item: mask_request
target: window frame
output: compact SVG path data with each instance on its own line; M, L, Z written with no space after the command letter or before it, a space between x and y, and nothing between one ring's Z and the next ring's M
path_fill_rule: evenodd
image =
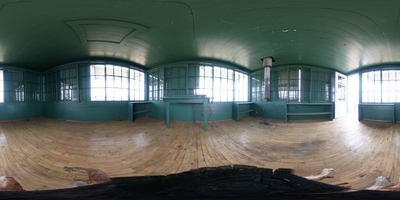
M58 91L58 96L57 94L58 101L78 101L78 87L79 89L78 80L78 71L77 67L75 65L67 67L57 70L56 76L57 75L56 83Z
M149 101L163 100L163 96L160 94L170 95L205 95L210 98L214 102L226 102L249 101L250 97L250 73L236 69L236 68L220 64L198 62L200 63L175 63L154 69L148 71L148 78L149 82L148 93ZM235 80L235 73L239 73L246 78L245 85L241 92L243 96L242 98L238 98L238 92L235 90L240 87L235 84L237 77ZM160 77L162 74L166 75L161 79ZM155 82L157 78L160 82ZM157 77L156 78L158 72L159 77ZM161 87L165 89L163 91Z
M20 70L6 69L7 70L3 70L3 76L4 98L4 102L24 102L25 100L25 80L24 71Z
M294 66L285 66L273 68L271 70L271 99L267 101L281 101L295 103L329 103L333 102L334 92L334 70L322 69L317 67L305 66ZM316 83L323 83L324 86L320 93L316 95L313 93L317 90L314 86L319 85ZM252 79L258 74L263 73L263 70L252 73ZM315 74L325 76L320 80L315 80ZM265 85L260 85L258 90L262 90ZM252 85L253 92L256 90L254 85ZM253 98L252 101L256 101Z
M146 101L145 91L146 93L146 75L143 71L133 68L121 65L109 63L98 63L96 64L91 64L87 67L89 67L90 95L90 101ZM94 87L93 84L99 84ZM96 67L100 69L96 71ZM140 85L137 87L135 83ZM137 91L140 94L136 94Z
M400 67L375 67L368 70L361 71L359 74L360 80L360 103L400 103ZM391 78L391 74L393 75ZM392 80L390 79L395 78Z

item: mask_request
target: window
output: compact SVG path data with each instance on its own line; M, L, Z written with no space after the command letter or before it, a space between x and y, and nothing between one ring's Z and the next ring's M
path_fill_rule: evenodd
M200 66L197 68L199 71L199 76L197 77L199 80L199 84L198 84L196 89L195 90L195 94L198 95L203 95L203 94L207 95L207 97L213 98L213 67L211 66Z
M25 91L24 76L23 72L19 71L15 71L7 70L8 71L3 71L3 75L4 85L3 84L4 90L4 101L10 102L23 101L25 100Z
M381 102L381 86L380 75L380 71L369 71L371 72L366 72L362 74L362 102Z
M125 101L132 100L134 101L145 100L145 73L141 71L117 65L107 64L86 64L84 63L48 72L43 75L43 101Z
M175 67L166 68L165 71L165 87L166 91L165 92L166 96L171 95L186 95L186 66L173 66Z
M262 101L264 98L264 88L265 90L264 83L264 75L262 71L261 73L257 73L252 75L252 101Z
M197 95L202 95L204 94L213 99L211 101L220 102L244 101L248 101L248 75L239 72L235 72L232 69L216 66L199 65L201 66L189 66L189 92L194 91L193 93ZM244 95L243 93L247 93Z
M270 93L271 91L271 101L286 101L288 96L288 82L287 73L288 75L287 69L282 69L284 70L275 70L270 72L271 82Z
M117 101L140 100L144 100L145 84L144 73L140 71L126 67L116 65L106 64L97 64L95 65L90 65L90 96L92 101ZM81 84L85 84L83 79ZM85 88L88 86L84 86Z
M199 66L189 66L188 69L188 95L196 95L198 91L196 91L199 87L199 79L200 73Z
M376 70L362 73L362 102L369 103L381 103L396 102L400 102L400 70Z
M43 79L43 101L56 101L57 99L56 91L57 91L55 71L54 71L44 74Z
M164 70L163 68L155 71L148 72L149 95L149 101L152 101L163 100L164 94Z
M310 102L310 74L311 74L309 69L289 69L289 78L288 91L288 95L287 97L289 101L298 102Z
M248 89L248 75L247 75L243 73L235 71L235 101L248 101L248 94L249 96Z
M19 86L19 87L15 89L15 101L24 101L25 97L24 88L26 86L23 85Z
M77 67L73 66L75 67L71 67L64 69L62 69L58 71L58 76L59 100L62 101L77 101L78 99L77 90L78 86Z
M313 69L312 74L312 98L314 102L328 102L330 101L330 97L332 81L331 73L330 72L318 71L314 71Z
M133 101L145 100L145 79L145 75L143 72L136 70L132 69L128 70L130 71L130 100Z
M337 100L340 101L346 101L346 78L342 77L343 76L338 76L337 93Z
M78 97L80 101L91 101L91 66L87 64L81 64L83 65L79 65L79 74L78 72L79 80L79 97Z
M219 66L207 65L190 64L188 65L183 65L164 68L149 71L149 100L153 101L156 100L162 100L163 94L168 95L205 95L213 101L218 102L248 101L249 97L248 91L249 83L249 78L247 74L224 67ZM162 93L164 84L164 79L163 81L164 73L165 75L165 88L164 93ZM165 73L163 71L165 68Z
M384 70L386 71L382 71L382 102L400 102L400 70Z
M214 101L221 102L233 101L233 94L234 96L233 90L233 86L234 78L233 74L234 74L233 70L225 68L219 67L214 67L214 78L213 76L214 85L213 90L214 88Z
M271 73L271 101L276 101L301 102L305 103L314 102L331 102L332 100L333 92L332 88L333 82L333 72L331 71L317 69L313 68L301 67L288 67L290 68L278 69L274 69Z
M0 103L3 103L4 101L4 87L3 70L0 70Z
M288 100L291 101L300 101L299 94L299 92L301 88L300 82L301 78L301 71L297 69L289 69L289 78L288 83L289 81L288 88Z
M124 71L121 66L107 65L91 65L90 71L91 77L91 101L115 101L128 100L128 87L129 83L128 74L128 69L124 68Z
M28 102L39 102L40 100L40 79L39 75L27 72L26 74L25 72L26 92L25 101Z

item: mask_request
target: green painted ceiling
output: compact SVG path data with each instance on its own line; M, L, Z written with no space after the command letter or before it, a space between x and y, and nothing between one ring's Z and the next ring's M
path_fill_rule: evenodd
M136 63L148 68L152 68L167 63L191 60L213 60L236 64L251 71L263 68L261 58L271 56L277 61L272 65L304 64L332 68L344 73L348 73L364 67L378 64L400 62L400 40L399 14L400 0L246 0L119 0L0 0L0 60L2 64L42 71L66 63L98 57L114 59Z

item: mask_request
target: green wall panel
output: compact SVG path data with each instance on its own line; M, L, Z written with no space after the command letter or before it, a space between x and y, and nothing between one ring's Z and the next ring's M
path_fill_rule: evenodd
M9 102L5 103L0 103L0 121L10 120L14 120L42 116L42 103L38 102L27 103L25 102Z
M10 102L0 104L0 121L21 119L42 116L71 120L85 121L123 120L128 119L128 102L78 102L70 101L68 102L46 102L42 103ZM202 108L201 104L171 104L171 120L176 120L192 122L203 120L202 115ZM256 102L257 113L251 114L254 116L260 116L266 118L280 119L285 120L285 102ZM211 111L209 121L229 120L232 119L232 102L218 102L209 104ZM380 106L379 105L364 108L364 119L383 120L391 120L392 111L387 107ZM151 104L151 111L146 114L156 118L165 119L165 103L162 101L153 101ZM291 120L314 119L322 118L319 116L314 117L312 116L291 116ZM400 104L395 104L395 116L396 120L400 119ZM315 108L310 108L310 112Z
M281 102L277 101L275 102L256 102L256 105L260 107L258 110L258 113L262 114L262 108L265 108L264 112L262 116L262 117L269 118L285 120L285 110L286 102ZM255 115L257 115L256 113Z
M166 110L165 107L165 103L162 101L152 101L152 106L151 110L148 114L149 116L157 118L164 119L166 118L165 114Z
M232 113L233 103L231 102L220 102L216 103L212 103L210 104L209 105L212 111L212 115L210 119L210 121L226 120L231 119L232 119Z
M47 102L43 103L43 115L45 116L70 120L85 121L93 121L116 120L121 120L128 119L128 103L124 101L118 102L119 101L99 102L83 102L67 101L62 102Z
M363 115L358 118L365 119L383 121L392 121L393 119L393 114L397 120L399 116L400 118L399 107L400 109L399 104L395 104L391 106L379 104L364 104L361 108L361 114L359 111L359 115Z
M325 114L327 115L302 115L304 116L300 115L298 116L294 115L288 116L288 120L313 120L326 119L330 118L330 114Z
M400 120L400 104L395 104L395 121L396 121Z
M170 106L171 112L170 117L171 120L188 121L188 122L203 121L202 112L202 104L171 104ZM210 103L209 106L211 113L209 110L209 121L215 121L232 119L232 102L219 102L217 103ZM165 119L165 103L162 101L153 101L153 102L149 116L157 118Z

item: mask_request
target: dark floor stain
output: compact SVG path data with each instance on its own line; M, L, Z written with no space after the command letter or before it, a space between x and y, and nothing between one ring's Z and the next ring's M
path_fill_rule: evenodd
M268 125L266 126L271 125L269 122L263 121L258 123L261 123L259 124Z

